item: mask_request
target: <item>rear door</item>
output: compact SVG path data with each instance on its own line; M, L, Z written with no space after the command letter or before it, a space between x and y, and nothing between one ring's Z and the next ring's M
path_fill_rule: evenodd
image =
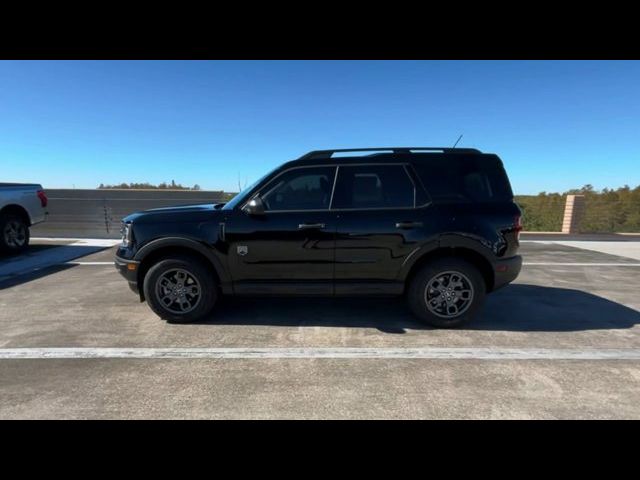
M335 252L335 294L341 295L381 293L386 294L402 293L402 283L398 281L398 274L405 261L425 241L425 230L429 229L429 207L421 204L426 203L422 190L418 190L407 165L400 164L363 164L339 166L332 208L337 214L337 228Z

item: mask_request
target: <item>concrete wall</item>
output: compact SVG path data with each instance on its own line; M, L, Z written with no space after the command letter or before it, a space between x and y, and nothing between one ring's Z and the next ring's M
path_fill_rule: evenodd
M562 227L562 233L579 233L579 223L584 214L585 202L585 195L567 195L563 220Z
M49 200L47 221L32 228L31 236L64 237L72 237L119 238L120 218L137 211L165 206L204 203L215 203L223 201L223 191L139 190L93 190L71 189L45 189Z

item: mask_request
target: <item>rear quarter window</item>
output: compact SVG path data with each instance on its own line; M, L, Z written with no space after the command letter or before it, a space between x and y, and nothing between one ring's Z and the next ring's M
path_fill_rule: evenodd
M492 202L513 201L513 196L510 184L500 159L494 156L479 156L445 155L441 157L430 157L426 156L413 164L415 170L430 196L434 202Z

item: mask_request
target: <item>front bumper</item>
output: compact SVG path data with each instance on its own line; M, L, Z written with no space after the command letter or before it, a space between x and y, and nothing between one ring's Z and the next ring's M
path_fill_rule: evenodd
M130 260L122 258L116 255L115 257L114 264L116 269L127 281L130 289L137 294L139 294L138 281L138 270L140 262L134 260Z
M502 259L495 262L493 266L494 270L494 285L492 290L494 291L514 281L520 273L522 265L522 258L519 254L515 256L507 259Z

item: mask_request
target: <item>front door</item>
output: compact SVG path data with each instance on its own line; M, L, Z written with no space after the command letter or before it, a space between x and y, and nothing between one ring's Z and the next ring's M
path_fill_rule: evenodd
M229 246L228 260L236 294L308 294L329 295L333 294L333 270L336 217L329 209L336 168L319 166L315 167L297 167L286 171L272 179L257 195L261 198L265 210L263 215L250 215L241 210L236 210L225 220L225 238Z

